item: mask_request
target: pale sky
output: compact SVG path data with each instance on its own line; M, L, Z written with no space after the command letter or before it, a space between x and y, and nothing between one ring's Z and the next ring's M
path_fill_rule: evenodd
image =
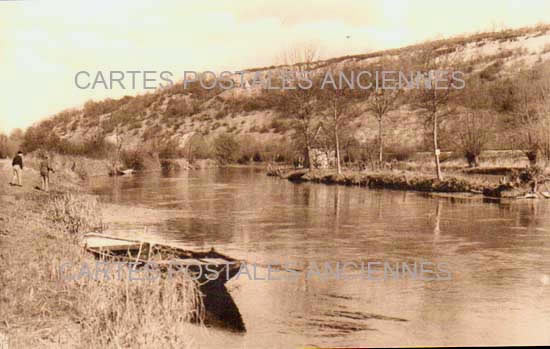
M361 53L406 45L429 39L484 30L520 27L550 21L550 0L375 0L209 0L160 0L56 1L25 0L21 1L0 1L0 78L2 89L0 96L0 131L8 132L14 128L30 126L34 122L68 107L78 107L90 99L116 98L143 92L143 82L138 79L136 89L123 89L117 85L112 88L80 89L75 86L75 73L84 70L90 72L93 79L99 70L107 74L112 70L170 71L178 81L185 70L232 71L281 63L275 59L287 48L302 43L314 43L320 47L324 58Z

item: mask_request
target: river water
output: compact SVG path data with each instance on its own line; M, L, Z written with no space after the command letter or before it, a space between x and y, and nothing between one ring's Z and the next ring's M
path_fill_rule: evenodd
M228 282L227 287L241 313L247 330L246 334L235 334L220 330L211 330L194 339L201 347L256 348L383 346L488 345L550 344L550 200L520 200L504 203L475 200L430 197L420 193L306 183L298 184L266 176L262 170L250 168L231 168L190 171L173 174L154 173L117 178L95 178L92 189L108 202L137 205L174 212L148 227L150 233L181 241L191 248L206 249L213 247L225 254L248 261L250 272ZM446 277L429 281L410 274L386 274L365 278L365 271L352 266L345 270L346 279L332 273L308 274L309 267L348 262L371 262L391 265L423 263L428 267L447 269ZM289 263L301 272L275 271L267 281L266 264ZM249 277L255 264L257 275Z

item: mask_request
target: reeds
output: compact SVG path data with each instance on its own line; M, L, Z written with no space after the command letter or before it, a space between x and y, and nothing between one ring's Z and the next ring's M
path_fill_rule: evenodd
M202 323L204 316L201 294L196 284L182 273L174 275L169 278L159 274L158 278L146 277L142 274L130 274L131 266L121 265L120 269L111 267L108 273L96 274L94 270L97 265L95 261L83 259L80 264L72 264L70 269L65 268L64 274L58 273L51 275L56 281L66 283L70 291L71 302L74 306L76 320L81 326L82 341L91 347L186 347L190 341L184 334L189 332L190 322ZM109 261L105 261L98 268L113 266ZM90 269L90 274L81 273L83 266ZM54 270L61 270L60 263ZM140 275L139 280L135 279L136 275ZM68 278L76 279L68 282Z
M10 338L10 347L33 347L124 348L161 347L188 348L193 344L192 339L198 328L192 322L201 324L204 317L204 308L200 291L197 285L182 272L167 277L130 279L129 265L122 265L120 269L111 268L107 278L104 274L95 274L96 260L77 244L79 234L100 223L100 205L93 196L78 194L62 194L53 196L31 195L9 207L5 207L5 216L13 217L7 221L8 238L0 239L0 259L2 265L0 275L0 330ZM82 273L82 268L89 268L90 274Z
M102 229L101 211L96 197L90 195L67 193L62 193L51 197L51 198L46 204L46 214L48 218L54 222L62 224L67 231L72 234L76 234L92 230Z

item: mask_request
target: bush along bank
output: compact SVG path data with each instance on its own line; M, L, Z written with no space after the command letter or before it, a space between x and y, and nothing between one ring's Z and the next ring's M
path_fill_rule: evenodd
M482 194L487 197L506 198L523 197L531 188L530 183L531 179L522 177L521 179L508 181L504 183L496 184L475 179L463 178L448 176L440 181L430 175L405 171L355 172L345 172L340 175L328 170L315 170L309 171L304 169L296 170L277 169L268 169L267 175L289 180L295 182L312 182L317 183L361 186L371 188L379 188L428 192L455 193L465 193Z

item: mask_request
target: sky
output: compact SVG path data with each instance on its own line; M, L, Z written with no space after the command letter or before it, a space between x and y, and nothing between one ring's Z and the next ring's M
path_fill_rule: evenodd
M124 88L117 84L110 89L101 84L83 89L76 87L75 75L84 70L91 76L79 75L77 82L82 86L92 83L99 72L107 79L110 71L157 71L147 76L157 80L146 87L160 83L159 72L170 71L172 81L181 80L184 71L237 71L242 69L280 64L281 52L306 43L319 46L322 58L370 52L460 34L525 26L550 21L550 1L542 0L375 0L176 0L82 1L0 0L0 79L2 91L0 95L0 132L9 132L15 128L25 128L37 121L69 107L78 107L90 99L116 98L145 92L142 74L137 76L135 88L131 88L131 78L127 73L123 81Z

